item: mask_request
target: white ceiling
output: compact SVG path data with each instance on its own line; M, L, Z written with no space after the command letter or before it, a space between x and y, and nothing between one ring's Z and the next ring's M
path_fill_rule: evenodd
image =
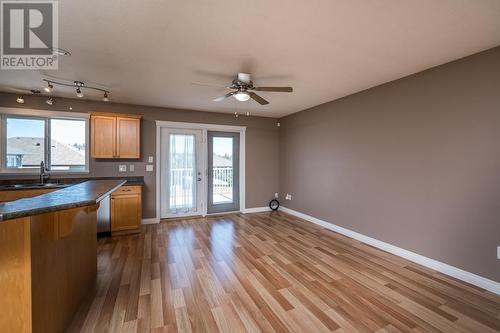
M278 117L302 110L328 101L499 45L500 41L500 1L496 0L335 0L254 0L250 1L230 0L60 0L60 46L70 50L73 56L62 59L58 71L0 71L0 90L9 91L7 87L28 88L43 88L42 78L49 77L71 80L79 80L112 90L111 100L117 102L221 112L249 111L254 115ZM202 83L226 86L237 72L250 72L256 85L291 85L296 90L292 93L259 93L271 102L263 107L253 101L237 102L232 98L217 104L211 100L227 91L223 88L200 86L191 83ZM73 89L56 89L54 95L74 97ZM88 93L86 98L99 99L100 95Z

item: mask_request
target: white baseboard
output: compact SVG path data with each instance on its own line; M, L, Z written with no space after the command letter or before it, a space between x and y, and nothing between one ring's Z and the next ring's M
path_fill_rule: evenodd
M458 279L479 287L500 295L500 283L483 277L450 265L421 255L390 244L364 235L359 233L336 225L285 207L280 207L282 211L298 217L338 233L357 240L398 256Z
M148 218L146 219L142 219L142 224L157 224L161 221L160 220L159 218Z
M242 213L246 214L249 213L254 213L270 211L270 208L268 207L256 207L252 208L247 208L242 211Z

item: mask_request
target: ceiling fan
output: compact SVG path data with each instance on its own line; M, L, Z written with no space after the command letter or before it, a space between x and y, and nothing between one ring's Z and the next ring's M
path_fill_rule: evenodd
M215 98L213 101L218 102L222 101L229 97L233 96L237 100L243 102L252 99L262 105L270 104L269 102L260 96L253 91L278 92L293 92L293 87L255 87L251 79L251 75L246 73L238 73L237 77L233 80L231 86L226 88L235 90L226 94L226 95Z

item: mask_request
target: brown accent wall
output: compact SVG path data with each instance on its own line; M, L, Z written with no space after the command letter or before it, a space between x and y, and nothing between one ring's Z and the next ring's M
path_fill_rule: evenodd
M87 176L144 176L146 185L143 192L143 218L155 217L156 193L156 164L154 172L145 172L148 156L154 156L156 161L156 129L155 120L221 124L228 125L247 126L246 135L246 208L266 206L269 201L278 190L279 180L277 176L279 169L279 129L276 125L276 119L263 117L252 117L241 116L237 118L229 114L162 108L133 105L86 101L57 98L55 106L49 107L45 102L46 98L30 96L25 97L25 104L21 105L15 102L16 96L12 94L0 93L0 107L16 107L62 111L68 111L69 106L73 107L72 112L89 112L94 111L139 114L143 115L141 138L141 160L99 160L91 159L90 164L91 173ZM135 164L135 172L118 173L118 164ZM1 176L5 178L12 178L12 176Z
M496 247L500 245L500 46L493 49L337 100L285 117L281 121L281 169L280 187L282 198L287 193L293 194L292 201L283 201L284 206L500 282L500 260L496 260Z

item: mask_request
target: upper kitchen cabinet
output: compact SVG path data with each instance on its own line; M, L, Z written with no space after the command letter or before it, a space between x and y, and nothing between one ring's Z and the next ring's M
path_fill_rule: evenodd
M116 114L93 113L91 116L91 158L140 158L140 126L141 116Z

